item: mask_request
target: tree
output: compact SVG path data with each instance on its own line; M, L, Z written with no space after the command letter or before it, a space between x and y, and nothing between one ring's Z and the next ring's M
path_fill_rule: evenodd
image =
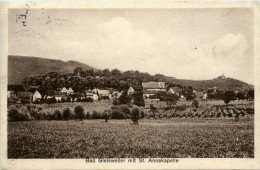
M65 120L69 120L71 116L71 112L69 108L65 108L63 111L63 119Z
M135 92L134 92L133 96L134 100L134 104L138 106L145 106L145 103L143 97L143 92L141 91L137 91Z
M148 112L152 112L155 119L155 113L158 112L157 108L152 105L150 105L150 111Z
M114 76L121 76L121 71L117 69L113 69L112 71L111 69L111 74Z
M119 98L120 105L121 104L127 104L131 102L131 97L127 95L127 93L125 90L123 93Z
M106 76L110 76L110 72L109 69L104 69L103 71L103 75Z
M81 67L77 67L74 71L74 75L75 75L82 72L82 68Z
M230 101L235 99L235 93L232 91L225 91L222 97L222 99L225 103L227 105Z
M132 114L131 118L134 124L138 124L138 121L140 117L140 112L139 108L135 106L132 111Z
M245 93L243 93L239 91L236 95L236 98L240 100L242 100L246 99L246 98L244 94Z
M248 92L248 98L250 99L254 99L254 89L249 91Z
M199 105L199 103L195 98L192 104L193 108L194 106L196 110L197 109Z
M77 105L74 110L75 113L77 118L80 118L78 119L83 120L84 116L84 110L83 106L79 105Z

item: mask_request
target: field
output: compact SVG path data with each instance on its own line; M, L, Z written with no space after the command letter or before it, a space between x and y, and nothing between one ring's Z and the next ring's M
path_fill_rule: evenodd
M8 158L108 158L145 157L198 158L222 158L226 157L231 158L254 158L254 130L253 115L240 118L239 122L235 122L233 118L207 118L203 119L195 118L157 119L141 119L138 125L132 124L130 120L111 120L107 123L103 120L88 120L80 121L76 120L62 121L51 120L14 122L8 122Z

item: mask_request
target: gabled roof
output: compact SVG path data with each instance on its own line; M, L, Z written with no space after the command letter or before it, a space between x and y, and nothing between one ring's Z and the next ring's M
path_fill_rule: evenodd
M182 89L178 87L171 87L170 90L171 88L174 92L175 93L179 93Z
M165 87L165 82L160 82L151 81L147 82L142 82L142 87L145 89L164 89Z
M101 95L110 95L110 94L109 90L98 90L98 94Z
M39 92L39 91L36 90L33 94L33 95L37 93L39 93L41 95Z
M134 91L133 87L130 86L128 90L129 91Z
M69 91L73 91L73 89L71 87L67 90Z
M66 90L67 92L67 88L65 87L64 86L61 90L61 91Z

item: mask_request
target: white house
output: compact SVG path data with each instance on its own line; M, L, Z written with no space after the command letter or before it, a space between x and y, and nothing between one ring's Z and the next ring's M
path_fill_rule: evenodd
M33 95L33 102L37 100L40 100L42 97L40 93L36 90L34 94Z
M71 87L67 90L67 93L68 95L75 92L73 90Z
M54 96L57 102L58 101L62 101L62 99L65 100L67 100L67 96L68 97L66 92L54 92Z
M97 94L97 93L99 89L95 88L91 91L95 94Z
M208 98L208 93L204 93L202 98L203 100L207 100Z
M171 88L168 90L168 93L173 94L175 94L174 90Z
M68 91L64 86L60 92L66 92L67 94Z
M103 98L104 99L111 99L112 98L110 93L109 90L97 90L97 92L99 96L100 100L101 99Z
M151 81L147 82L142 82L142 84L143 90L158 91L166 91L165 82L160 82Z
M88 91L86 91L86 98L91 98L95 101L96 100L98 100L98 95Z
M129 87L128 91L127 92L128 95L130 95L134 94L134 90L133 87Z
M122 92L114 91L113 90L112 97L113 98L119 98L123 92L122 90Z
M93 99L94 101L98 100L98 95L97 94L93 94Z

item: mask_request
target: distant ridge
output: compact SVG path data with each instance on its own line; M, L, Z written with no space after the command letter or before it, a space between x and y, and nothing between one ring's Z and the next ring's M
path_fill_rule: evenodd
M71 60L67 62L60 60L50 59L35 57L23 56L19 56L9 55L8 58L8 83L11 84L19 84L20 81L26 76L34 75L43 74L47 72L57 72L62 74L67 73L73 72L75 68L80 67L85 70L94 69L92 70L97 70L97 69L85 64L75 61L71 61Z
M68 73L72 73L76 67L80 67L84 70L92 69L95 71L99 70L95 68L77 61L73 61L71 60L67 62L60 60L42 58L36 57L32 57L20 56L8 55L8 84L17 84L26 76L44 74L48 72L57 72L61 74ZM210 80L193 80L177 79L173 77L166 76L167 83L171 83L178 84L182 86L191 86L197 90L205 90L209 88L217 87L217 89L222 90L227 90L225 89L234 90L250 90L254 88L253 85L248 84L239 80L231 78L223 78L221 77Z
M170 78L172 79L168 79L168 81L184 86L192 86L194 89L199 90L206 90L206 89L215 87L220 90L250 90L254 88L254 86L238 80L231 78L227 78L221 79L223 78L217 78L210 80L192 80L178 79L174 79Z

